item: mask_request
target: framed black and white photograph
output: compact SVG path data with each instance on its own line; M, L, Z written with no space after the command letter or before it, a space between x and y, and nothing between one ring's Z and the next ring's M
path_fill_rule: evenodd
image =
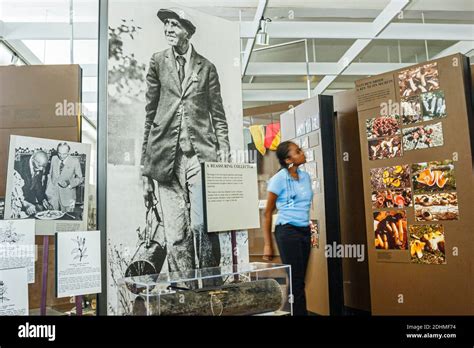
M36 234L43 235L53 235L55 231L70 230L77 230L84 226L87 220L89 167L90 159L90 145L73 142L69 142L39 138L16 136L11 136L10 143L5 206L5 219L37 219Z
M309 147L309 137L307 136L303 136L305 137L301 138L300 147L302 149L308 149Z
M313 162L315 159L314 150L315 152L314 148L308 148L304 150L305 155L307 163L308 162Z
M107 198L108 204L107 219L108 258L107 273L109 314L116 313L117 304L116 293L118 279L127 276L150 273L173 272L231 264L233 260L232 248L237 248L239 262L248 261L248 240L246 231L237 231L236 238L232 240L230 232L208 233L204 225L203 196L201 165L206 162L233 162L236 151L243 150L242 115L242 98L241 91L240 34L239 24L166 1L113 1L109 2L108 113L108 139ZM153 253L148 252L149 243L153 244Z
M312 131L312 118L310 117L305 120L305 131L306 135L307 133L311 133Z
M313 114L315 115L311 116L311 124L312 132L317 131L319 128L319 114Z

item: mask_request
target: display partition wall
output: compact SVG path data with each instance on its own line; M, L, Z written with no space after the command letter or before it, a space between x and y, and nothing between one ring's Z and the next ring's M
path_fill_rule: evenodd
M367 233L372 313L378 315L471 315L473 308L473 259L470 254L473 249L472 227L474 222L472 211L474 182L472 150L473 140L473 124L470 75L468 58L457 54L357 81L356 87Z
M333 100L332 96L319 95L311 98L292 109L282 114L280 118L282 137L282 141L292 141L299 145L305 152L307 162L301 168L310 174L314 196L310 216L313 226L314 235L306 277L307 306L309 311L321 315L343 315L342 259L333 253L337 250L330 250L328 255L326 246L336 247L341 244L339 217L339 200L338 189L335 135L335 122Z

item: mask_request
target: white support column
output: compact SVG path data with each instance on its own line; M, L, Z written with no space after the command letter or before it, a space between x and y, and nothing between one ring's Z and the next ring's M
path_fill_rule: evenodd
M246 74L250 76L272 76L276 75L283 76L304 76L307 74L306 67L306 63L292 62L257 62L253 63L249 63ZM407 63L367 63L356 63L354 62L343 71L340 75L350 75L354 76L367 75L376 75L387 71L399 69L411 65ZM315 75L337 75L339 71L339 63L318 62L316 63L311 62L309 65L309 74L314 76Z
M312 39L373 39L396 40L453 40L474 41L474 24L432 23L390 23L377 37L373 33L373 23L361 22L315 22L293 21L275 21L268 29L268 33L272 38L285 39L305 38ZM247 38L251 36L251 25L253 22L246 21L241 23L241 38Z
M41 59L36 56L21 40L4 40L4 43L20 57L26 62L29 64L34 65L44 64L41 60Z
M242 66L241 77L245 76L246 71L255 42L255 37L259 29L260 25L260 21L265 11L267 4L267 0L259 0L259 3L255 15L251 30L253 35L249 39L246 46L242 60Z
M391 23L377 36L373 35L373 28L372 23L360 22L313 22L291 21L276 21L267 26L269 37L276 39L298 39L302 38L313 39L357 39L410 40L441 40L464 41L474 41L474 24L428 23L424 24L418 23ZM67 40L70 35L69 23L21 22L0 22L0 37L22 40ZM95 40L97 36L97 22L76 22L74 36L76 40ZM255 38L255 21L242 21L240 25L240 35L242 39Z
M472 50L474 50L474 41L459 41L459 42L447 48L441 52L436 55L432 57L432 59L436 59L444 57L453 54L459 53L466 54Z

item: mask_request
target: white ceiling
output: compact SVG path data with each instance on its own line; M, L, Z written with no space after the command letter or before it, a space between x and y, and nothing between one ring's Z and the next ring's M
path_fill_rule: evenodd
M394 17L388 25L431 24L446 24L429 40L411 40L404 37L398 41L398 36L405 29L404 35L417 35L424 38L431 32L421 27L386 27L381 29L381 35L395 29L394 38L386 39L372 38L355 57L352 64L338 76L333 76L325 92L331 93L338 90L353 88L354 81L367 75L357 75L352 71L361 71L365 73L386 67L385 63L396 64L411 64L435 57L451 47L464 49L468 54L474 38L474 4L474 0L412 0L404 9L402 18ZM0 0L0 37L3 26L20 23L22 30L18 31L20 38L14 39L5 38L10 45L18 48L31 62L48 64L61 63L70 63L69 20L69 0ZM248 71L254 73L243 77L244 107L268 104L285 100L285 92L288 101L300 95L304 98L306 85L305 64L300 64L302 69L292 63L305 63L304 44L300 43L263 51L256 51L251 54ZM316 34L326 33L334 28L352 23L360 23L360 27L370 25L388 6L391 0L268 0L264 16L271 18L275 28L285 22L291 30L297 25L308 26L304 23L321 23L323 29ZM91 118L95 117L96 79L98 4L97 0L74 0L74 20L77 36L74 45L74 62L83 65L86 72L84 87ZM311 88L315 89L324 76L326 69L336 69L338 63L347 53L349 48L365 37L342 38L336 33L334 38L319 37L308 39L309 61L312 65ZM204 12L230 20L246 22L247 28L251 28L259 0L178 0L179 4L196 8ZM294 38L272 38L269 44L274 45L305 38L301 36ZM270 70L270 74L264 73L271 63L285 64L288 69ZM64 23L65 27L50 27L55 23ZM81 32L80 22L88 29ZM50 37L56 29L59 36ZM244 49L247 41L244 36L242 43Z

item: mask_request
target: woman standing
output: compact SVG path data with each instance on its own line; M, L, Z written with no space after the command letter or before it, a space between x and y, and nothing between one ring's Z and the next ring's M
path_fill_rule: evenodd
M294 315L307 315L305 291L305 275L311 247L310 211L313 195L309 174L297 168L306 162L304 152L294 143L287 141L281 143L275 152L282 168L269 180L267 204L265 213L264 234L265 241L263 259L269 261L273 259L272 236L271 229L273 212L277 207L278 213L275 230L275 235L282 262L291 265L293 298L294 296L293 311Z

